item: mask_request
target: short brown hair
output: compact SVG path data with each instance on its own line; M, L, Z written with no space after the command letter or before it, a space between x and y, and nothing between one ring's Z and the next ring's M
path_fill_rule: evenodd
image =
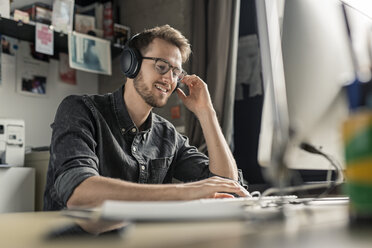
M181 53L183 63L187 61L191 52L189 41L183 36L181 32L173 28L168 25L164 25L162 26L158 26L150 29L146 29L142 32L137 35L131 43L131 46L138 49L142 54L146 52L146 50L149 45L155 38L159 38L164 40L178 47Z

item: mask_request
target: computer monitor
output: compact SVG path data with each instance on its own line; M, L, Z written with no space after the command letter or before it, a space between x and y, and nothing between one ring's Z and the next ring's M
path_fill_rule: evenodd
M355 59L356 69L359 81L364 82L368 82L371 80L372 44L372 1L358 0L340 0L343 4L345 11L350 32L350 36Z
M277 183L281 179L286 168L306 170L330 170L330 162L322 157L304 151L299 147L303 141L311 144L334 157L343 164L343 152L341 136L341 124L348 114L347 100L343 91L343 86L350 83L355 77L351 54L350 46L340 0L317 1L311 0L256 0L257 17L263 79L265 92L258 151L258 160L261 165L268 168L268 175L272 182ZM284 3L284 9L279 5Z

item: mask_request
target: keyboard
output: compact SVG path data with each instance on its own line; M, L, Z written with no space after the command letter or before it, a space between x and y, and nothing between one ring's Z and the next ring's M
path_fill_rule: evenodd
M286 195L282 196L274 196L254 197L250 197L228 198L212 198L196 200L194 201L198 201L203 204L233 204L243 206L247 206L260 205L264 204L266 205L273 204L277 204L290 203L295 201L295 200L299 198L295 195Z
M290 201L297 199L297 196L292 195L288 196L243 197L237 198L221 198L203 199L187 201L113 201L111 200L105 201L101 208L100 215L101 219L112 220L156 221L183 220L210 220L238 218L242 218L247 215L246 207L251 206L257 206L261 207L272 206L277 206L285 202L290 203Z

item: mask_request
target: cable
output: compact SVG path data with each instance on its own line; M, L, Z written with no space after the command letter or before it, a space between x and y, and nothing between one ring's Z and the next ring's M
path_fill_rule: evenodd
M326 154L319 149L310 144L303 142L300 144L300 148L307 152L320 155L326 158L335 169L336 173L336 181L334 182L343 182L344 178L341 167L336 161L336 160L329 155Z
M327 189L316 197L317 198L326 194L336 186L340 184L344 181L344 178L342 170L339 164L337 164L333 158L312 145L304 142L300 144L300 148L307 152L315 154L320 155L327 159L330 163L335 169L336 175L336 180L331 182L329 174L327 177L327 183L307 184L295 186L291 186L282 188L270 188L266 190L262 193L261 197L267 196L272 194L276 194L280 193L281 194L288 193L296 191L301 191L310 190L314 189L327 188Z
M331 181L331 170L328 170L327 175L327 182L328 182L330 186L323 192L314 198L318 198L327 194L332 190L333 190L335 186L343 182L344 178L341 166L337 163L335 159L331 157L331 156L324 153L319 149L316 148L310 144L304 142L300 144L300 148L307 152L320 155L326 158L331 164L335 169L336 175L336 181Z

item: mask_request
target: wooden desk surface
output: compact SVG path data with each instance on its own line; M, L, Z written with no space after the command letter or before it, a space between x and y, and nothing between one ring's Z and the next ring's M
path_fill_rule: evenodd
M0 214L0 247L9 248L14 248L73 247L87 247L91 248L98 247L192 247L211 247L215 248L222 247L318 247L372 247L372 229L365 230L351 230L348 226L348 214L346 205L291 206L285 212L285 220L257 220L262 214L262 209L252 211L250 220L242 221L177 222L169 223L138 223L132 226L123 236L117 235L93 237L67 237L51 240L45 240L46 234L58 227L73 223L71 219L63 216L58 212L45 212Z

